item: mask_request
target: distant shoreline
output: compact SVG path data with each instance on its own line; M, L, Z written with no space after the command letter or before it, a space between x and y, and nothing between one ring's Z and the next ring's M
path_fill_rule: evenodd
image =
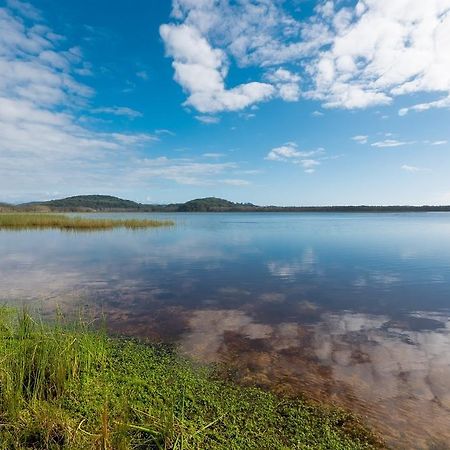
M88 213L109 212L114 213L127 212L140 213L138 212L149 213L214 212L284 212L307 213L313 212L322 213L334 213L338 212L347 213L387 213L410 212L450 212L450 205L423 205L419 206L401 205L379 206L362 205L310 206L277 206L273 205L261 206L248 203L238 203L219 198L211 197L196 199L183 203L177 203L164 205L156 204L143 204L106 195L83 195L48 201L27 203L16 205L0 203L0 212L39 212L46 213L53 212L74 213L79 212Z

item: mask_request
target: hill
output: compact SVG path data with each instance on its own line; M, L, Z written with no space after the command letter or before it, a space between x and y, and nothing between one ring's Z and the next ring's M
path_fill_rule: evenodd
M206 198L194 199L178 206L178 211L183 212L203 212L223 210L227 210L236 206L237 204L227 200L214 197L208 197Z
M121 199L117 197L105 195L80 195L62 199L40 202L36 202L19 205L19 208L29 210L36 210L47 209L51 211L126 211L133 210L133 211L141 209L142 205L133 201Z
M214 197L201 198L188 201L189 202L178 204L179 203L164 205L152 205L142 204L129 200L125 200L117 197L104 195L80 195L61 199L48 201L27 203L19 205L15 208L20 211L45 212L92 212L97 211L110 212L119 211L142 212L200 212L243 211L249 209L258 208L251 204L245 204L235 203L227 200Z

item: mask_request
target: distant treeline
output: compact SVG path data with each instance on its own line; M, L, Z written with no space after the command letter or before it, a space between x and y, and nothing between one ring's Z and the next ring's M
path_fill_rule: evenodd
M401 206L369 206L363 205L353 206L259 206L249 203L237 203L218 198L212 197L197 199L186 202L165 205L143 204L128 200L121 199L113 196L99 195L82 195L56 200L26 203L18 205L11 205L0 202L0 212L132 212L375 212L450 212L450 205L442 206Z

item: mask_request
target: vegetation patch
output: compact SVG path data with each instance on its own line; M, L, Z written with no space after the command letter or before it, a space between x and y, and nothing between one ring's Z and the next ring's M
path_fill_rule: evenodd
M260 389L241 387L218 379L210 368L198 367L180 357L172 349L159 345L148 345L135 341L108 337L103 331L94 331L81 320L75 324L60 319L51 324L39 322L26 313L2 308L0 314L0 449L227 449L370 449L379 447L379 442L348 413L311 404L301 400L284 400Z
M144 219L97 219L81 217L74 217L61 214L18 213L2 213L0 216L0 229L15 230L40 229L57 229L70 231L73 230L85 231L106 230L117 228L122 228L135 229L161 227L174 225L173 221L163 220L165 221Z

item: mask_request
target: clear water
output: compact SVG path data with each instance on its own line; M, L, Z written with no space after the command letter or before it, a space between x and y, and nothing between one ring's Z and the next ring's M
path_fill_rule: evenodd
M235 368L235 377L244 383L257 384L288 394L301 392L349 407L363 415L398 448L427 448L450 439L450 213L363 214L227 213L203 214L163 214L175 220L176 227L133 231L126 230L86 233L71 233L55 231L0 232L0 301L17 303L39 302L46 312L58 306L69 309L84 304L106 315L112 328L119 332L179 343L181 350L204 362L224 362Z

